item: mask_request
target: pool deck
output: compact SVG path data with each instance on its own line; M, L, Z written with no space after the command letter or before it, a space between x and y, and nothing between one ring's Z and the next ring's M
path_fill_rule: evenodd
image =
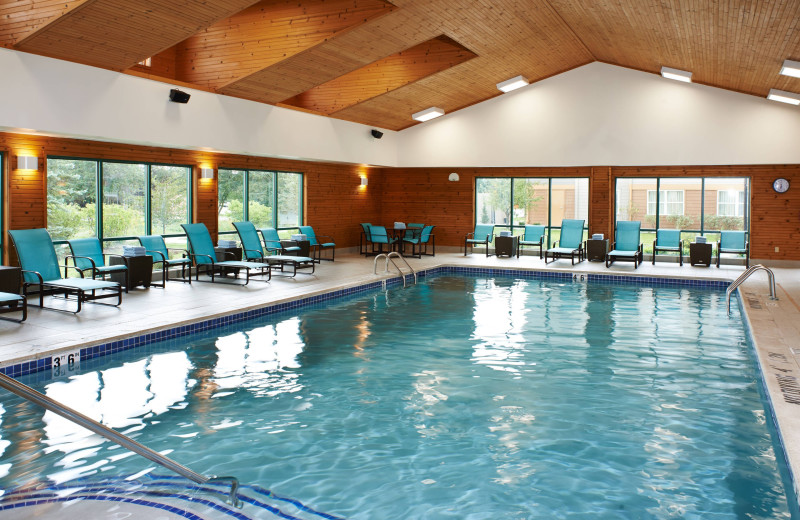
M87 303L79 315L39 309L35 299L30 299L28 320L21 324L0 320L0 366L10 365L82 347L105 343L177 326L360 285L397 275L383 273L383 260L378 263L378 275L373 275L373 259L337 250L335 262L322 261L313 275L300 272L295 278L275 273L270 283L254 278L246 287L227 284L169 282L166 288L135 289L123 296L123 304L117 307ZM750 328L792 472L795 491L799 497L800 461L800 269L774 267L778 301L770 300L766 272L756 273L741 286L743 309ZM572 266L567 259L546 264L536 256L509 258L487 257L479 251L466 257L452 249L440 248L436 256L408 260L415 270L454 266L556 271L583 274L587 273L734 281L744 270L744 266L700 267L660 261L654 266L647 262L634 270L632 263L619 261L607 269L603 263L585 261ZM68 308L75 309L75 302L70 302Z

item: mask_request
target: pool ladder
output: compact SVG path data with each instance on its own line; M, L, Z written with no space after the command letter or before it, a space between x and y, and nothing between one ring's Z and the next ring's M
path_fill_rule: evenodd
M239 485L238 479L231 476L208 476L202 475L150 449L127 436L116 431L66 406L4 374L0 373L0 387L61 416L117 444L198 484L210 484L224 482L230 482L231 487L227 501L236 508L243 506L236 495Z
M770 300L777 300L774 276L772 270L760 264L750 267L732 283L730 285L726 291L726 307L728 316L730 316L730 302L732 293L751 275L757 271L762 270L767 271L770 290Z
M379 254L374 258L373 267L373 274L377 274L377 263L379 258L385 258L385 263L384 274L389 272L388 266L390 261L400 275L403 281L403 287L406 288L406 276L400 267L394 262L393 258L397 258L401 259L414 278L414 284L417 284L417 275L413 268L411 267L403 256L397 252L391 252L387 254Z

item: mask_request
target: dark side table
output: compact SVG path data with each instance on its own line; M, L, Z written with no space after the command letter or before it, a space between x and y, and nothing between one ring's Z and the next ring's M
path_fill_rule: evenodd
M494 241L495 247L495 255L499 257L502 256L506 256L511 257L516 255L518 244L518 236L496 236Z
M590 261L599 261L604 262L608 251L609 239L588 239L586 242L586 258Z
M118 265L123 264L127 266L128 272L128 277L130 285L127 289L131 289L140 286L145 288L149 288L152 282L153 259L150 255L132 256L115 256L110 256L109 265ZM111 273L111 280L120 284L121 286L125 286L126 281L124 273L119 272L117 273Z
M0 266L0 292L4 292L16 294L20 294L21 280L21 268L13 266Z
M281 240L280 243L283 248L290 247L297 247L301 248L297 251L288 253L287 256L292 256L309 257L310 249L310 241L306 240L297 241L291 240Z
M690 264L693 266L697 264L701 264L707 267L711 266L712 250L712 243L701 243L693 242L689 244L690 260Z

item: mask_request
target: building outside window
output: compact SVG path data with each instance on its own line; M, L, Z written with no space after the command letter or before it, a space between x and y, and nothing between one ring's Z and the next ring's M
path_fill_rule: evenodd
M656 215L656 205L658 204L659 214L676 216L684 214L684 190L661 190L659 193L654 190L648 190L647 195L647 215Z

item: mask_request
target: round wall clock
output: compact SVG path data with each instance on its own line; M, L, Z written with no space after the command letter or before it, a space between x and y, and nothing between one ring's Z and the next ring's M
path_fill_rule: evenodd
M775 192L779 193L783 193L788 191L790 185L788 180L784 178L779 178L773 181L773 188Z

